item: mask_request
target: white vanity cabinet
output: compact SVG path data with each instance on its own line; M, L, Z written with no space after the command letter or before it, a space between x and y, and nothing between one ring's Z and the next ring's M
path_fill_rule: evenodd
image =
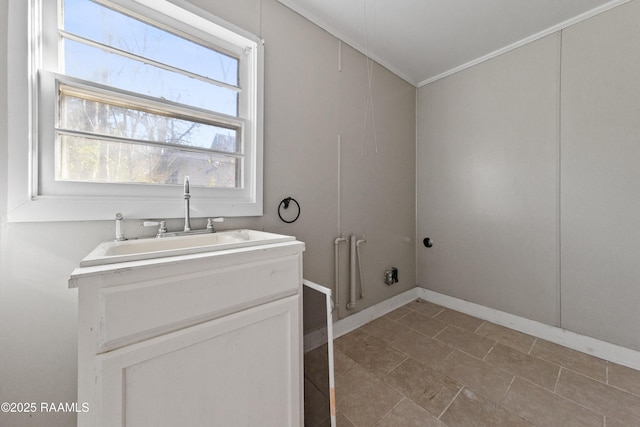
M79 288L79 375L78 402L87 402L90 410L78 414L78 426L138 427L189 426L303 426L303 383L301 299L303 242L290 241L279 243L187 255L80 268L71 273L70 286Z

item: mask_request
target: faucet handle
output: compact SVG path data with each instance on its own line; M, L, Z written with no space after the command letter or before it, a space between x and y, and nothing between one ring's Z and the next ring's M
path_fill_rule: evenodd
M144 221L142 225L145 227L152 226L159 226L156 236L157 237L163 237L163 235L167 232L166 225L166 221L162 220L163 221Z
M207 223L206 229L209 230L211 230L211 232L215 232L215 230L213 224L215 222L219 223L224 222L224 218L220 217L216 217L218 218L208 218Z

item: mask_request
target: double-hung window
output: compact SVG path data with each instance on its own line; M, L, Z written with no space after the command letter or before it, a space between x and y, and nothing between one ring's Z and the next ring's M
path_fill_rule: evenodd
M32 96L29 111L30 123L28 195L30 208L21 207L32 220L38 205L48 206L46 219L105 219L120 211L127 217L180 217L183 211L180 201L184 179L189 176L193 216L249 216L262 214L262 47L260 40L181 0L30 0L30 88Z

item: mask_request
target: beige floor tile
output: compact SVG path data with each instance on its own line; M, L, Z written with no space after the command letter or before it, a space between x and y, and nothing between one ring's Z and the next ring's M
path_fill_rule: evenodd
M334 375L338 375L346 373L350 369L355 365L355 362L347 356L341 351L337 349L334 349Z
M410 328L385 317L381 317L362 326L362 330L388 343L393 342L404 334L410 331Z
M562 369L560 375L556 389L556 393L574 401L594 411L604 415L627 423L631 426L640 426L640 397L602 383L593 379L566 369Z
M360 343L370 335L361 329L357 329L344 335L334 339L334 348L342 351L346 348L356 345Z
M396 320L402 317L411 312L411 310L404 306L385 314L387 315L383 316L391 320Z
M384 381L399 391L435 416L439 417L460 390L461 386L453 380L416 361L415 359L409 358L383 378Z
M635 394L640 396L640 371L613 363L609 363L608 368L608 384Z
M477 392L482 394L495 402L499 402L506 392L514 376L511 374L495 366L491 365L457 350L456 350L435 368L442 373Z
M427 411L410 400L405 398L388 414L375 426L382 427L446 427L446 425L433 416Z
M432 317L436 315L445 309L445 308L439 305L420 299L419 299L403 306L405 307L418 312L427 316Z
M459 327L467 330L473 332L479 328L484 322L483 320L477 318L454 310L446 309L433 318Z
M532 336L489 322L485 322L477 329L475 333L495 340L503 344L516 349L525 353L528 353L532 346L536 338Z
M346 347L343 351L343 353L358 364L376 375L381 376L389 372L407 358L407 355L393 348L379 338L373 336L369 336L356 345Z
M422 363L428 366L433 366L442 360L452 352L453 348L426 336L412 332L405 335L393 343L392 347Z
M587 354L540 339L537 339L530 353L531 355L536 356L591 377L604 382L606 377L606 361Z
M507 394L501 403L506 409L520 416L541 427L555 427L559 426L566 427L603 427L603 416L590 411L579 405L523 379L516 377Z
M531 426L531 424L522 418L509 412L497 404L476 393L466 388L462 391L442 416L441 419L448 427L468 427L472 426L503 427Z
M450 325L434 337L435 339L451 346L455 347L480 359L484 358L491 349L496 343L496 341L473 333L458 327Z
M402 394L369 373L363 368L357 365L344 374L336 377L336 407L348 420L356 426L372 426L391 410L403 398Z
M414 311L412 312L397 320L397 322L422 334L430 337L434 336L446 328L447 324L438 320L435 320L428 316Z
M559 374L560 367L544 360L527 354L501 344L497 344L487 356L484 361L498 367L515 375L520 376L538 385L553 391Z
M570 427L575 426L640 427L640 372L579 352L421 300L417 300L335 340L336 395L338 427L431 425L440 426L512 426L525 425ZM305 355L305 397L306 425L321 427L330 425L326 395L322 390L328 389L326 346Z
M337 411L336 418L336 426L339 427L355 427L353 423L345 417L342 413L338 412Z
M608 427L630 427L628 422L621 421L610 417L605 417L605 426Z
M305 378L304 385L304 412L305 426L312 427L320 426L324 424L323 422L330 416L330 406L328 397L320 392L312 382Z

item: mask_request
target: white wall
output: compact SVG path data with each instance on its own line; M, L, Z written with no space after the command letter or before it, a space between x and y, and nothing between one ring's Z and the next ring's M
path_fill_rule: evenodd
M305 256L305 277L320 284L331 285L334 280L333 241L341 233L365 235L367 243L361 247L365 294L356 311L365 308L415 286L415 88L378 65L374 66L372 86L375 105L377 153L375 149L370 110L368 122L364 123L368 87L366 63L363 55L345 44L340 48L337 39L274 0L261 2L260 34L265 40L265 75L266 81L265 100L265 228L294 235L307 244ZM285 225L276 217L277 204L289 194L301 203L303 215L295 224ZM320 298L319 303L305 306L307 331L322 325L316 322L324 308ZM389 288L383 283L383 271L392 265L401 271L401 282ZM352 314L345 308L348 294L346 272L344 268L340 291L340 317ZM340 262L343 267L349 263L344 245ZM338 51L342 51L341 72L338 68ZM342 141L339 154L338 134Z
M640 2L636 0L454 75L419 89L418 237L434 237L434 248L417 247L419 285L428 289L557 326L636 350L640 349L640 337L636 325L640 324L640 252L638 220L640 209L640 115L640 25Z
M565 328L640 350L640 61L640 1L635 0L563 32L562 97L561 201L562 205L562 321Z
M558 36L553 35L467 70L421 88L419 94L419 236L430 236L436 244L431 248L418 247L419 283L432 290L525 317L552 324L557 324L556 284L557 182L556 172L557 144L557 85L554 78L558 71Z
M370 122L363 142L362 134L367 88L365 60L361 54L343 44L343 70L338 72L338 40L273 0L191 0L196 4L265 39L265 137L264 218L230 218L221 228L249 227L294 235L306 243L305 277L321 284L333 285L333 242L339 232L365 234L368 242L362 248L362 266L365 279L365 299L358 305L360 310L415 286L415 88L376 64L373 76L378 152L374 150ZM0 70L0 202L0 401L45 402L74 402L76 398L76 325L77 291L67 289L67 277L79 261L100 242L114 238L113 222L6 223L7 161L6 116L11 100L6 100L7 86L6 68ZM9 415L0 413L0 426L69 426L75 423L75 414L55 414ZM277 204L288 195L296 198L302 206L302 215L296 223L286 226L277 217ZM323 299L315 301L308 294L305 303L305 328L310 331L322 324ZM0 57L6 57L8 13L6 1L0 3ZM388 288L382 281L383 270L392 265L400 268L401 283ZM155 230L142 230L137 220L127 220L124 231L128 236L152 235ZM342 169L338 170L338 134L342 135ZM347 287L342 286L342 316L346 315ZM180 228L180 219L169 220L169 228ZM194 220L192 226L204 227L203 220ZM343 252L342 265L348 261Z

